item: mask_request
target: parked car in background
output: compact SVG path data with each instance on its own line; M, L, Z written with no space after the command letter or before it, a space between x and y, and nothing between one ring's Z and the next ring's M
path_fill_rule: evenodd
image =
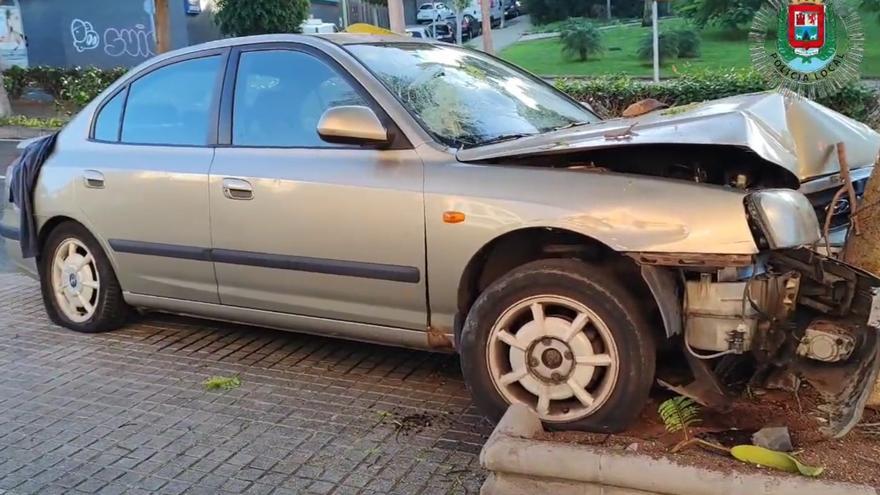
M162 311L401 346L459 353L465 382L483 413L497 420L511 403L526 404L552 427L618 432L639 416L656 378L671 369L677 388L699 392L706 403L722 402L731 395L717 370L733 370L736 383L760 386L768 377L793 375L822 389L823 433L838 436L856 425L880 369L880 279L813 250L821 235L815 208L799 189L837 191L841 169L827 151L842 141L855 178L870 170L880 147L880 136L870 128L806 99L776 92L743 95L606 121L544 81L483 52L400 36L324 34L260 36L220 40L158 55L116 81L63 127L24 204L34 206L33 217L4 200L0 228L9 257L40 281L45 309L53 322L79 332L104 332L124 325L134 309ZM22 239L34 242L40 254L25 260L20 249ZM21 192L22 162L6 173Z
M519 8L520 2L516 0L500 0L503 5L503 11L505 19L512 19L518 17L520 14Z
M429 3L425 3L420 6L416 18L418 23L428 23L438 21L436 22L442 21L454 14L445 4L437 2L433 2Z
M439 22L426 25L410 26L406 27L406 32L412 37L418 39L435 39L439 41L450 43L455 43L456 40L453 25L446 22Z
M332 33L339 32L338 28L335 24L322 21L324 20L313 18L309 18L300 25L302 34L311 34Z

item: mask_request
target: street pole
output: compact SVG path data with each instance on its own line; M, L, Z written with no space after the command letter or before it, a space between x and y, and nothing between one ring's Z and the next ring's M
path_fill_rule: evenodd
M405 34L405 24L403 0L388 0L388 7L390 30L400 34Z
M348 0L341 0L342 18L343 30L347 28L349 25L349 23Z
M156 44L156 50L159 54L167 52L171 49L170 30L170 24L168 6L168 0L154 0L155 16L155 27L154 25Z
M490 54L494 54L494 47L492 39L492 26L490 2L501 0L480 0L482 16L482 27L483 31L482 33L483 51Z
M659 82L659 39L658 16L658 4L657 0L652 0L652 15L653 37L653 66L654 72L653 79L655 83Z

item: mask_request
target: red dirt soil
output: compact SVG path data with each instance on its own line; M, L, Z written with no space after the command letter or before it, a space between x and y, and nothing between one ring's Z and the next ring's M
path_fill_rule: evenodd
M702 413L702 422L691 429L693 434L726 446L751 443L751 433L765 426L788 426L794 448L793 455L805 464L826 467L820 479L865 484L880 489L880 413L867 410L859 426L841 440L825 440L819 432L823 414L817 407L820 402L815 394L802 390L798 398L788 392L768 391L752 399L743 398L736 401L731 411L723 414L707 410ZM770 475L793 476L789 474L742 463L730 457L694 446L674 454L668 452L682 438L680 433L671 434L666 431L657 412L659 401L652 401L642 413L638 422L625 433L611 435L569 431L544 433L540 439L588 445L593 445L623 452L632 451L658 458L663 457L679 463L725 472L761 473Z

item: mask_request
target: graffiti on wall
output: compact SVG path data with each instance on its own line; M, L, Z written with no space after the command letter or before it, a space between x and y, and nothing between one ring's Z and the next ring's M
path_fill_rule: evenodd
M0 65L6 67L14 65L24 67L28 66L27 47L23 26L20 6L17 0L0 0Z
M71 21L70 30L74 49L79 53L102 48L106 55L112 57L121 57L148 58L155 55L156 36L154 26L154 8L152 0L144 0L144 10L149 18L149 24L138 23L131 26L111 26L104 28L103 33L99 34L92 22L79 18L75 18Z

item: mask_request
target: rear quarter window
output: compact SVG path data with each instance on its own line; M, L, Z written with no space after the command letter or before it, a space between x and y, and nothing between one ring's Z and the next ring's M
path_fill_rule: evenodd
M118 93L112 98L101 108L95 121L94 132L94 139L102 141L116 142L119 138L119 131L121 123L122 112L125 101L125 97L127 93L127 88Z

